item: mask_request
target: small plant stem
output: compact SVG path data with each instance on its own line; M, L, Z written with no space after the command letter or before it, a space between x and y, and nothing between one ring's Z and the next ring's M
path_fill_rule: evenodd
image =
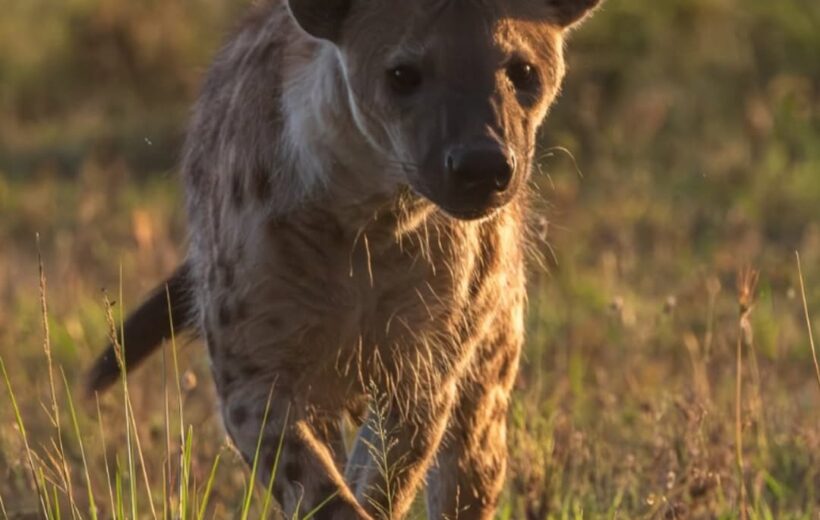
M165 442L165 455L163 491L163 519L166 520L172 507L172 502L174 498L171 459L171 454L170 409L168 383L168 366L166 349L162 348L163 384L164 420ZM173 336L173 320L171 314L171 305L168 286L166 284L166 295L169 312L169 322L171 329L171 333Z
M746 520L746 491L744 473L742 422L742 339L740 336L737 341L736 362L736 384L735 407L735 432L736 462L738 474L739 494L739 501L740 519Z
M100 430L104 466L105 466L106 479L111 507L112 514L117 511L116 503L114 497L108 460L107 455L107 448L104 428L100 405L99 396L95 391L95 399Z
M814 341L811 320L809 312L801 263L799 252L796 252L796 258L800 283L802 300L809 341L812 353L813 360L818 387L820 387L820 363L818 362L818 358Z
M2 494L0 494L0 513L2 513L3 517L4 520L8 520L9 517L7 512L5 506L2 496Z
M744 343L750 351L753 344L753 331L750 320L755 300L757 284L759 279L759 273L752 269L748 268L740 271L738 278L739 321L736 356L736 384L735 407L735 432L736 460L738 475L738 484L739 490L738 503L741 520L746 520L748 516L747 505L747 493L745 481L743 451L742 394L742 360Z
M181 475L184 469L185 465L184 451L186 439L185 432L185 424L183 410L182 392L179 367L173 322L170 289L166 284L166 297L168 308L169 321L171 334L171 347L172 357L177 394L177 400L180 428L180 442L181 446L180 463L179 489L180 517L184 518L184 510L183 498L186 493L186 489L187 483L183 479ZM169 474L169 483L172 477Z
M36 233L36 243L38 259L39 289L39 298L43 331L43 349L47 362L51 403L50 413L52 422L57 434L57 446L59 463L58 467L65 485L71 507L72 517L76 518L76 505L72 488L71 475L65 455L59 409L56 390L50 332L47 299L47 284L40 244L40 234Z
M0 370L8 390L18 429L23 442L29 468L32 474L32 478L37 488L38 495L43 513L47 519L49 509L46 504L48 500L47 491L40 478L38 478L38 472L35 465L32 451L29 444L26 430L5 365L1 356L0 359Z
M71 419L75 434L80 450L89 501L89 508L92 520L97 520L97 508L92 486L87 459L77 416L67 379L64 371L61 367L61 374L63 381Z

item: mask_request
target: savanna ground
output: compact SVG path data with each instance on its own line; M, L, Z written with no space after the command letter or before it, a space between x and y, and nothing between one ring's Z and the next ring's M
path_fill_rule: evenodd
M539 245L544 261L532 263L528 343L511 416L509 485L498 518L535 520L573 518L737 518L820 519L820 388L814 371L795 253L801 254L807 301L815 330L820 329L820 4L814 0L611 0L571 41L565 91L545 126L536 185L543 201L539 216L547 241ZM215 414L206 360L198 343L179 338L178 371L168 348L129 379L130 408L119 388L95 401L81 396L83 373L108 336L107 297L115 320L170 271L185 251L185 231L175 160L187 113L203 68L243 2L224 0L9 0L0 19L0 354L7 377L0 385L0 518L41 518L43 506L57 518L93 518L92 499L101 518L184 516L212 518L259 517L266 506L262 489L249 492L249 472L227 445ZM751 312L740 316L738 272L749 266L760 271ZM38 268L38 232L46 279L48 337L44 331ZM742 376L737 399L738 343Z

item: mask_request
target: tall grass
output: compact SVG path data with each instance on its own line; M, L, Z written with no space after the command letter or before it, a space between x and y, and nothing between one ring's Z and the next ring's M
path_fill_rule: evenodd
M499 517L532 520L580 518L738 518L743 504L753 519L815 520L820 509L820 378L813 327L817 329L820 177L820 109L817 78L820 2L800 0L676 0L649 4L641 0L611 0L574 36L567 50L569 69L563 91L542 132L543 153L532 189L549 202L536 211L550 243L541 245L546 269L532 268L527 345L511 410L509 483ZM211 0L191 11L184 2L10 0L0 20L0 376L0 517L92 517L95 502L98 518L159 517L238 518L245 507L251 475L217 425L205 357L177 340L131 379L125 400L122 385L88 403L68 395L111 328L98 288L122 286L111 292L113 317L173 267L183 253L186 236L179 184L172 178L182 127L204 68L244 2ZM746 263L761 270L756 303L749 320L755 341L738 349L738 295L725 290ZM276 513L268 494L256 484L248 517ZM39 232L50 284L40 289L34 233ZM199 387L183 383L186 373L199 375ZM795 274L795 249L802 262Z
M110 340L122 371L122 414L124 421L126 467L120 467L121 452L116 450L111 468L106 438L107 427L103 420L99 396L95 396L99 436L103 461L102 468L92 467L89 463L84 439L92 434L79 418L65 370L54 361L50 338L47 284L42 256L38 254L39 268L39 297L43 335L43 350L49 386L49 402L40 404L52 429L51 438L40 448L32 446L23 414L4 360L0 356L0 369L27 463L30 481L33 485L42 518L58 520L68 516L74 520L88 518L95 520L102 515L94 484L103 479L108 497L107 511L101 517L119 520L144 518L146 506L150 519L167 518L204 520L213 509L211 501L222 454L218 453L212 461L204 487L193 480L191 471L195 441L193 425L185 424L180 372L176 354L176 339L172 332L171 346L178 401L177 417L172 417L166 406L164 436L170 439L172 422L178 421L180 428L180 457L172 461L170 443L166 443L161 478L149 474L148 459L142 448L139 422L135 414L124 361L123 322L121 317L118 335L113 309L114 305L106 296L102 299ZM262 493L255 492L255 481L262 438L261 430L260 437L238 516L244 519L250 518L255 504L259 505L255 518L266 519L276 514L271 498L273 479ZM66 417L66 411L79 455L79 462L70 457L62 424ZM279 442L271 475L275 475L283 444L284 435ZM5 500L0 494L0 513L6 519L13 518L7 509ZM81 486L71 479L80 463L84 482ZM57 369L61 374L63 394L59 394L54 373ZM75 497L82 486L87 503L81 505ZM180 485L169 494L169 485L175 478ZM306 518L316 514L324 504L320 504ZM263 428L267 421L270 398L263 422ZM161 503L156 503L156 496L161 496ZM118 300L122 303L122 289ZM103 471L103 475L93 473Z

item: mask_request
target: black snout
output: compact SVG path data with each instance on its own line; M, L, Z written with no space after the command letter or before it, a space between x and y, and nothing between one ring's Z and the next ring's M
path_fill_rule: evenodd
M469 147L460 147L450 150L446 155L445 164L449 182L451 189L462 192L465 198L488 196L494 193L503 193L509 187L515 169L514 158L508 154L498 145L494 143L481 144Z

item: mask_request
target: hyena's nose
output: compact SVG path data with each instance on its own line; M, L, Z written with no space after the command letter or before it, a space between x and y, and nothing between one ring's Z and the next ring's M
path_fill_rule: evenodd
M471 192L481 192L488 194L495 192L500 193L506 191L510 184L515 169L514 158L498 145L494 143L483 143L475 146L453 148L446 154L445 163L447 174L452 187L458 190L462 189Z

